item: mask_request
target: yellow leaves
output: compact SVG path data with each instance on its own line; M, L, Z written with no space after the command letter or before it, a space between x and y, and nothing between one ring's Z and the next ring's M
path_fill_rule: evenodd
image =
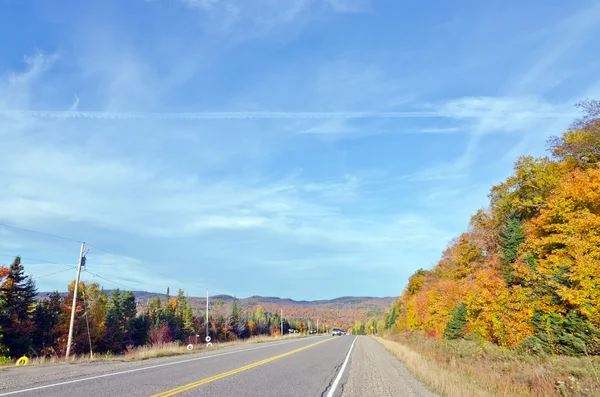
M252 336L256 335L256 331L257 327L256 323L254 320L250 319L248 322L248 329L251 336Z
M536 158L532 156L525 156L520 158L515 164L514 169L515 173L508 178L504 183L494 186L490 193L491 204L497 213L496 215L501 218L506 216L510 211L515 210L521 215L523 219L529 219L536 215L544 204L549 193L559 184L560 178L564 173L563 167L559 164L552 161L546 158Z
M464 278L475 268L480 265L484 257L482 249L475 241L470 233L463 233L458 239L454 239L450 242L449 247L445 250L439 263L434 272L438 277L448 279L458 280Z
M514 347L519 345L528 336L534 334L529 321L534 311L534 306L530 304L528 291L520 286L508 287L497 270L486 269L477 271L474 281L467 290L465 301L468 313L467 317L472 326L472 330L487 339L504 346Z
M600 325L600 168L590 168L586 170L576 170L566 176L550 198L546 207L541 211L539 216L526 225L527 237L524 250L534 255L537 265L534 270L529 269L528 277L540 284L546 284L551 290L547 293L556 295L562 300L556 310L564 312L569 307L578 307L596 326ZM528 268L523 266L526 274Z

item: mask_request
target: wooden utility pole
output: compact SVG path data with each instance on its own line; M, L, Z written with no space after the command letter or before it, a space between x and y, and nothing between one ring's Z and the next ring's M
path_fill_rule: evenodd
M78 288L80 280L81 267L85 265L85 259L84 252L85 242L82 242L80 252L79 260L78 264L75 284L74 289L74 293L72 307L70 322L66 352L66 357L68 358L70 353L71 343L72 345L73 332L75 315L77 298L78 294Z

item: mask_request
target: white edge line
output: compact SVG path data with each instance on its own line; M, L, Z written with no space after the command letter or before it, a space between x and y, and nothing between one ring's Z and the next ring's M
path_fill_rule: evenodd
M291 343L299 342L295 340L278 343L270 344L266 346L261 346L243 350L239 350L217 354L210 355L179 361L138 368L117 372L105 374L84 378L77 379L46 385L25 389L18 390L4 393L0 393L0 396L4 396L17 394L64 385L102 378L125 374L135 372L184 363L201 360L233 354L279 346Z
M342 377L352 352L355 343L358 338L358 336L356 336L349 350L345 360L331 388L326 397L333 397L333 396Z

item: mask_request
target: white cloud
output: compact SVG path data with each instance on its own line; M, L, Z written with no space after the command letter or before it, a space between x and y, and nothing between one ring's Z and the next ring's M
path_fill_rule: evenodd
M530 129L533 122L537 122L541 119L550 119L554 118L571 119L575 116L571 104L554 104L540 98L532 97L464 97L451 100L439 106L438 111L440 115L451 118L474 121L474 131L480 133L487 133L501 131L521 131Z

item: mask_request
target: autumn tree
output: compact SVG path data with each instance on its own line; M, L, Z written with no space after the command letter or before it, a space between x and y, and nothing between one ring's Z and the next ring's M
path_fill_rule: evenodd
M577 106L584 111L584 116L574 122L570 130L560 137L554 137L550 139L548 143L554 157L560 161L564 162L569 169L580 168L597 167L600 161L600 101L596 100L588 100L579 103Z
M550 193L558 184L563 171L560 165L547 158L538 158L531 156L523 156L516 161L514 168L514 174L508 177L506 181L492 188L490 194L491 204L496 216L500 221L504 220L515 211L523 221L530 219L537 215L545 203Z
M572 308L577 308L595 327L600 327L600 249L600 167L583 170L576 170L565 176L539 216L526 226L527 237L523 254L532 256L536 264L533 268L524 264L520 267L523 277L532 283L538 294L543 293L539 310L548 313L555 312L565 314Z

